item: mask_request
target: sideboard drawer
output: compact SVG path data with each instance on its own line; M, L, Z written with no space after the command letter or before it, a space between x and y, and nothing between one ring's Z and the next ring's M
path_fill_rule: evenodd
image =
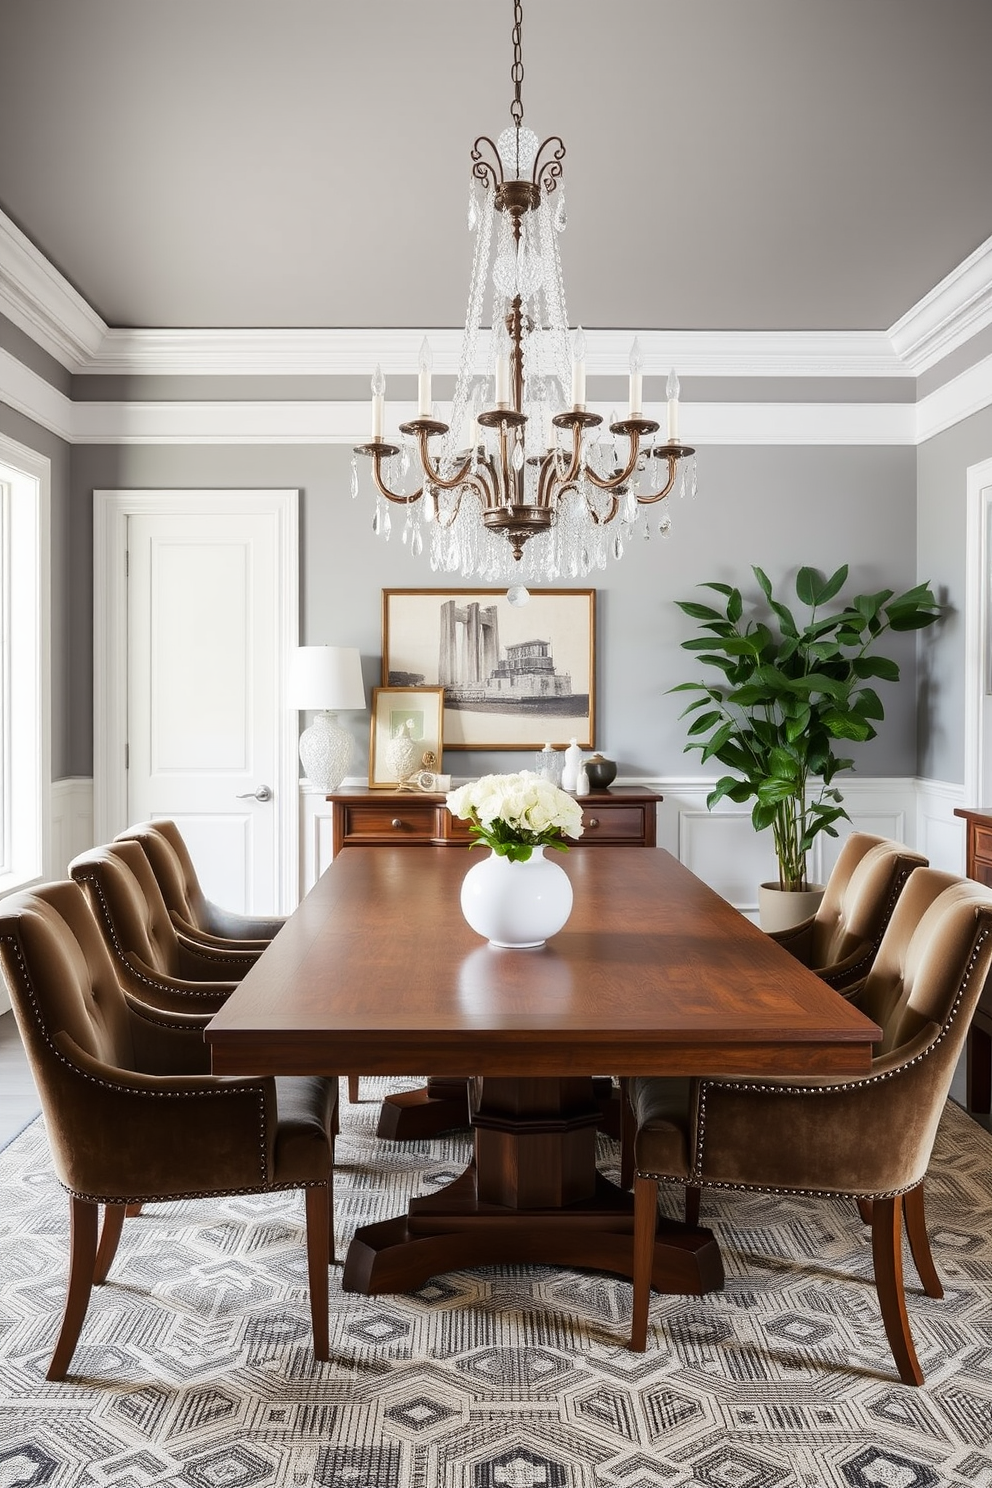
M647 838L645 808L638 805L615 805L611 803L585 803L583 807L583 835L581 840L584 845L599 842L606 844L644 844Z
M976 824L973 828L973 854L976 861L981 860L986 868L992 867L992 829ZM981 878L981 882L988 882L987 878Z
M414 800L398 802L394 798L379 805L367 804L348 804L344 809L343 843L355 845L364 842L391 842L417 844L429 843L434 833L435 823L435 810L431 803Z

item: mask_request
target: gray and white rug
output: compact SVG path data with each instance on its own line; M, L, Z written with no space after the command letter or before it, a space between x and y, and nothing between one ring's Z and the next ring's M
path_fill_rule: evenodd
M646 1355L626 1351L630 1285L604 1276L521 1266L439 1276L416 1294L365 1299L339 1292L340 1267L331 1276L331 1363L315 1365L311 1350L300 1195L155 1206L127 1224L109 1284L95 1290L69 1382L48 1385L44 1377L64 1301L68 1205L51 1172L43 1126L36 1121L0 1155L0 1487L279 1488L767 1488L836 1484L848 1488L992 1487L992 1137L948 1105L927 1186L933 1252L947 1293L941 1302L923 1296L907 1257L908 1306L926 1383L919 1391L896 1382L871 1283L870 1241L853 1205L732 1195L704 1199L703 1217L720 1238L727 1274L726 1290L703 1298L656 1297ZM439 1187L461 1170L469 1147L462 1136L411 1146L377 1142L374 1133L380 1095L412 1083L363 1080L360 1106L344 1105L336 1184L338 1254L343 1255L354 1226L401 1212L412 1193ZM616 1166L616 1145L602 1139L602 1165Z

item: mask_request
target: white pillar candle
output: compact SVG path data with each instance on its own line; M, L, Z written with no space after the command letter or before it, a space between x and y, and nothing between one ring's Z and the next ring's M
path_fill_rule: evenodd
M384 378L381 370L381 366L377 364L371 383L372 394L371 411L371 440L381 439L383 435L384 423Z
M418 383L418 418L427 418L431 417L432 402L431 383L432 355L428 340L425 336L420 349Z
M638 339L635 338L631 349L629 363L630 372L629 385L629 415L631 419L641 417L642 411L642 391L643 357Z
M586 339L581 326L579 325L573 343L572 374L572 402L574 408L581 408L585 406L586 386L586 371L585 367Z
M673 367L668 376L666 387L667 399L667 436L670 443L679 442L679 403L680 383Z

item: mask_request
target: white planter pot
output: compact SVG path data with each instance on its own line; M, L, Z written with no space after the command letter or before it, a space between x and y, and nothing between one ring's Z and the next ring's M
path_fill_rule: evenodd
M461 888L461 908L467 923L494 946L510 948L528 948L541 946L565 924L571 911L573 899L571 882L561 866L544 856L544 847L536 847L527 862L513 862L504 856L492 853L469 869Z
M764 883L759 886L759 915L761 928L768 932L788 930L816 913L825 891L825 885L813 885L804 891L783 891L777 884Z

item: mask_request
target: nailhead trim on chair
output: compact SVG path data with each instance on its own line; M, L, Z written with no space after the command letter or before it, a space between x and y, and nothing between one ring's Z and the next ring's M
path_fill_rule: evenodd
M109 1205L187 1201L206 1198L301 1190L305 1188L316 1188L325 1186L321 1180L310 1180L250 1187L240 1186L233 1189L198 1190L187 1192L164 1193L152 1195L144 1193L126 1197L97 1195L81 1192L57 1180L64 1192L87 1202ZM329 1171L327 1185L332 1182L333 1166Z
M175 986L149 976L130 962L118 939L101 884L95 876L81 872L76 875L76 881L91 886L99 904L101 914L115 957L131 976L150 988L176 996L188 998L194 1002L198 999L213 998L217 994L209 989L199 993L186 982Z
M737 1183L706 1179L699 1175L705 1142L706 1098L708 1090L719 1088L776 1095L807 1095L832 1096L886 1082L929 1057L947 1035L955 1019L983 945L992 933L992 927L987 923L976 938L953 1003L943 1026L932 1042L914 1058L889 1071L830 1086L770 1085L759 1082L702 1079L700 1083L697 1138L692 1169L686 1179L673 1179L671 1175L656 1174L637 1168L646 1178L691 1187L710 1187L738 1191L776 1193L812 1197L850 1197L850 1191ZM871 1194L859 1193L859 1197L885 1198L897 1196L915 1187L915 1183L901 1188Z
M19 939L10 934L0 936L0 943L11 947L41 1036L56 1058L77 1076L98 1086L114 1091L126 1089L132 1095L154 1099L180 1100L189 1099L207 1100L221 1098L250 1096L254 1098L258 1108L259 1144L259 1160L262 1186L266 1191L271 1187L267 1179L267 1150L265 1138L265 1110L264 1093L261 1087L229 1086L219 1085L215 1089L196 1091L155 1090L134 1090L129 1087L104 1080L83 1070L68 1059L49 1036L40 1008Z

